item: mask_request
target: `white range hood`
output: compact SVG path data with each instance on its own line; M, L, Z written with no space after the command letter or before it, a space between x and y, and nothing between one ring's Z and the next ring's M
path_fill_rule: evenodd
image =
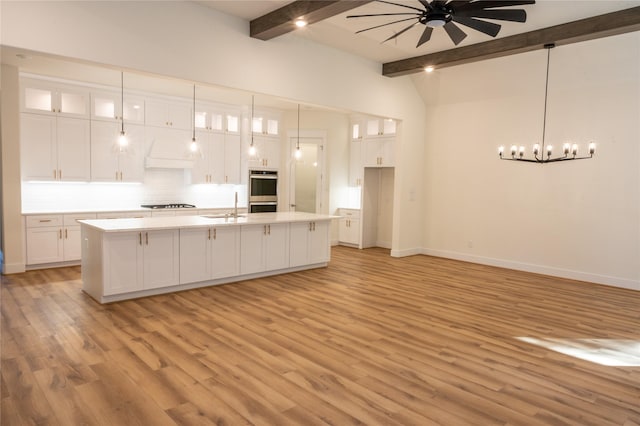
M193 168L195 164L195 160L190 154L189 148L190 144L190 138L183 137L183 132L173 132L169 130L161 129L157 131L153 131L148 134L146 140L146 145L145 168L159 168L188 169Z

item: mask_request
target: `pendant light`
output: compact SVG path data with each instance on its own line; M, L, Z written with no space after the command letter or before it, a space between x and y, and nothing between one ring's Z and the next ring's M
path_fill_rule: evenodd
M193 112L192 135L192 139L189 147L189 151L193 154L197 153L199 151L199 147L197 142L196 139L196 133L195 135L196 129L196 114L195 99L196 87L194 83L193 88Z
M250 130L251 138L249 150L249 154L251 157L255 157L257 155L257 151L255 146L254 145L254 133L253 129L254 111L254 95L252 95L251 113L250 122Z
M297 133L296 150L294 155L296 159L300 159L302 157L302 153L300 149L300 104L298 104L297 107Z
M125 133L124 128L124 106L123 83L123 71L121 71L121 118L120 116L121 122L121 130L118 139L118 144L117 144L119 152L123 152L127 150L128 144L128 140Z
M545 145L547 105L549 74L550 50L556 45L552 43L544 46L547 51L547 59L544 106L542 133L542 140L541 144L534 144L532 150L533 158L525 158L525 146L520 146L512 145L510 149L510 157L503 156L504 152L504 147L500 146L498 151L500 160L529 162L542 164L546 163L573 160L588 159L592 158L595 153L596 147L594 142L590 142L588 146L588 156L578 156L578 144L564 143L562 150L562 156L553 158L553 145Z

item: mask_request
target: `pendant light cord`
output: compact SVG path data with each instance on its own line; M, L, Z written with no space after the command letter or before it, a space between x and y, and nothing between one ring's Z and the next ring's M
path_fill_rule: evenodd
M299 141L300 143L300 104L298 104L297 109L297 143L296 147L298 151L300 148Z
M196 116L195 99L196 87L194 83L193 88L193 125L192 136L192 140L194 143L196 139L195 135L196 121Z
M545 89L544 112L543 117L542 140L542 147L541 152L543 159L545 152L545 141L546 129L547 107L548 90L549 76L550 51L556 45L552 44L547 44L544 46L547 50L547 61L546 72Z
M124 104L123 85L123 71L121 71L121 119L121 134L124 134Z
M251 139L251 143L250 146L253 147L254 143L254 133L253 129L254 111L254 95L252 95L251 115L250 126Z

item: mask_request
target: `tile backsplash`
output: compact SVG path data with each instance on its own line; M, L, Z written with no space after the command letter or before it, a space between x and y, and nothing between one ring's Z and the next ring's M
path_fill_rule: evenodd
M188 173L181 169L146 169L143 183L85 183L63 182L22 182L22 211L26 213L68 211L94 211L139 209L141 204L187 203L195 205L199 208L222 208L233 207L235 192L238 192L239 207L247 207L247 186L243 185L188 184Z

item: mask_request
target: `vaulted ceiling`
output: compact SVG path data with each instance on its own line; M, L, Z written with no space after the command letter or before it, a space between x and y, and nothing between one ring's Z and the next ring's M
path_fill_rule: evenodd
M251 36L265 40L287 36L300 36L383 63L383 74L390 76L404 75L420 71L427 65L443 67L543 48L546 43L564 44L633 31L640 30L640 0L538 0L534 5L509 7L525 9L528 17L525 23L494 21L502 26L498 35L494 38L467 27L462 27L468 36L456 47L442 27L434 29L431 40L416 49L416 44L425 26L419 24L387 42L381 43L406 28L408 23L403 22L356 34L358 30L387 23L398 18L394 16L383 16L349 19L348 15L361 14L395 13L407 11L405 7L377 1L199 1L204 5L247 20L251 22ZM302 15L310 22L305 28L296 28L292 21ZM418 0L400 0L391 2L414 7L422 7Z

